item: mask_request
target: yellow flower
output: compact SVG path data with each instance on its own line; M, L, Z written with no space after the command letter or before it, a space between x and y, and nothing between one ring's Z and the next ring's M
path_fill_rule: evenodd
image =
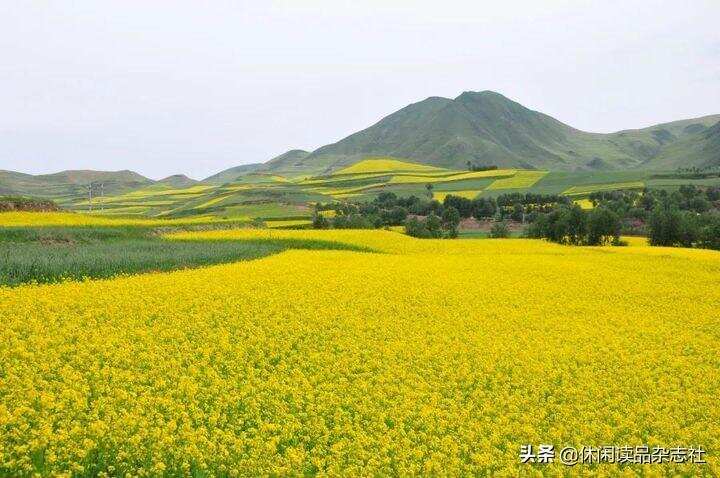
M0 475L106 474L110 476L205 475L211 476L322 475L559 475L566 473L691 475L718 472L718 457L710 452L707 465L604 465L596 469L519 464L520 445L547 443L563 446L601 445L702 446L708 450L720 449L720 407L716 406L720 380L720 252L639 247L615 248L574 248L530 240L417 240L389 231L240 230L181 233L172 238L229 240L310 239L353 244L374 252L327 250L291 250L263 259L191 270L0 290Z

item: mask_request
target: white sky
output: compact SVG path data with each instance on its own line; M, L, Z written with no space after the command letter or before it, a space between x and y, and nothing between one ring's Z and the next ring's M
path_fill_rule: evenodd
M234 165L264 161L291 148L312 149L337 140L410 103L432 96L454 97L466 90L493 90L582 130L606 132L720 112L720 0L548 1L317 1L5 0L0 2L0 168L33 173L53 172L64 169L132 169L155 179L180 172L199 179Z

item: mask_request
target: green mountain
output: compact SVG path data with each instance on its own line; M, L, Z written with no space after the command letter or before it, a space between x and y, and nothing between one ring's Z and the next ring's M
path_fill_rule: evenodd
M615 170L654 167L654 160L673 144L681 144L686 148L698 139L698 135L720 120L720 115L673 122L636 130L622 131L610 134L589 133L576 129L542 113L531 110L495 92L466 92L454 99L434 97L412 104L382 119L374 125L334 143L289 159L278 157L264 164L263 169L271 171L320 173L332 171L371 156L390 156L450 168L465 168L468 161L478 164L494 164L499 166L568 171L579 170Z
M149 185L155 182L133 171L124 170L118 171L70 170L52 174L36 175L0 170L0 195L13 195L30 196L40 198L52 198L60 202L71 201L88 194L88 185L93 184L93 194L100 194L100 184L104 195L112 195Z
M162 184L170 186L174 188L183 188L192 186L200 182L193 179L183 174L177 174L169 176L158 181L154 184Z
M653 169L673 169L677 167L696 167L700 168L720 166L720 122L709 128L692 127L693 133L673 142L661 150L659 154L648 162L646 166Z
M253 172L264 165L261 163L253 163L233 167L222 171L214 175L208 177L201 181L204 183L215 184L223 184L234 181L239 176Z
M289 175L306 173L309 169L304 163L304 160L310 153L306 151L295 149L286 152L280 155L275 157L264 163L255 163L237 166L222 171L205 179L201 182L212 184L224 184L236 180L239 176L259 171L265 171L282 172Z
M273 158L263 164L262 170L281 171L292 176L293 173L302 173L307 171L315 165L306 163L306 161L310 153L306 151L298 149L291 150Z

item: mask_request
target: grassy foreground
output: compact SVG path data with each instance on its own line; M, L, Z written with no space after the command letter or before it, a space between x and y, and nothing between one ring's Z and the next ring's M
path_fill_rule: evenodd
M277 253L290 248L317 249L357 249L357 247L325 241L288 239L269 241L167 241L163 235L170 232L196 228L209 229L222 228L238 224L221 221L217 222L112 219L74 214L52 213L12 213L0 215L0 285L15 286L27 282L44 283L91 278L107 278L123 274L180 269L244 260L249 260Z
M182 232L167 241L232 241L321 240L385 252L291 250L255 261L105 280L0 289L0 465L0 475L185 475L196 476L379 475L525 476L535 474L653 475L710 476L720 473L717 454L708 453L706 466L684 463L578 466L519 464L520 445L547 443L557 446L701 446L709 451L720 448L720 321L720 252L687 249L570 247L529 240L417 240L388 231L320 231L230 230Z

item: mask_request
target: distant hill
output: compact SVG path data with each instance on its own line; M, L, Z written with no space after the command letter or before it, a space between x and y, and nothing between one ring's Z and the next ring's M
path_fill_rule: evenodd
M175 188L183 188L192 186L200 182L182 174L175 174L162 179L156 182L156 184L163 184L168 185Z
M720 167L720 122L709 128L702 128L696 127L692 128L693 133L673 142L661 150L657 156L648 161L646 167L654 169L673 169L677 167L696 167L700 168L707 167Z
M52 198L61 202L65 200L73 200L88 194L88 185L93 184L94 193L99 194L101 183L103 193L107 195L115 194L153 184L152 180L132 171L127 170L115 171L69 170L51 174L33 175L10 171L0 170L0 195L19 195L40 198Z
M57 173L33 176L38 180L53 183L86 184L93 182L133 183L152 183L153 181L133 171L128 170L114 171L78 170L66 170Z
M234 167L224 170L216 174L202 180L203 183L216 184L225 184L223 183L231 182L241 175L250 173L262 167L263 163L253 163L251 164L247 164Z
M480 165L568 171L579 170L615 170L656 167L653 160L675 143L686 149L698 139L698 135L720 120L720 114L609 134L590 133L578 130L542 113L534 111L495 92L478 92L466 92L454 99L434 97L412 104L382 119L373 126L353 134L335 143L324 146L308 154L303 151L292 151L266 162L262 170L291 173L307 172L316 174L336 170L371 156L390 156L448 168L465 168L468 161ZM664 166L674 170L682 158L672 155L676 159L663 162Z
M280 155L275 157L264 163L261 169L265 170L280 171L287 173L302 173L313 167L313 165L308 165L306 160L310 154L308 151L297 149L286 152Z
M235 181L252 172L265 177L319 175L336 172L368 158L398 159L429 166L465 170L469 165L559 171L591 171L674 170L680 167L720 166L720 115L675 121L644 128L605 134L580 131L545 114L530 109L494 91L463 92L455 99L432 97L409 105L387 116L372 126L311 152L298 149L290 150L264 163L246 164L230 168L202 180L204 184L219 185ZM169 185L174 188L189 187L199 182L179 173L156 182L132 171L108 171L70 170L52 174L36 175L0 170L0 195L18 195L55 199L61 204L74 201L88 194L88 185L93 182L96 190L102 183L104 195L115 195L155 184Z

